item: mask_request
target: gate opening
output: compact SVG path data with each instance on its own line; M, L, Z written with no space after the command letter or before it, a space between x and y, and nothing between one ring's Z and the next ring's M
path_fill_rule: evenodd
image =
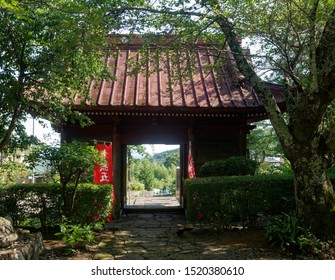
M181 194L180 190L181 184L181 177L180 168L181 164L180 157L180 145L166 145L144 144L142 145L127 145L126 176L126 187L125 208L130 209L164 209L181 207Z

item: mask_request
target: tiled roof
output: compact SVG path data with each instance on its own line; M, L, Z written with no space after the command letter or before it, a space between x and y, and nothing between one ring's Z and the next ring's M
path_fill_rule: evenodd
M230 52L220 52L208 45L200 43L194 47L176 50L151 46L150 50L142 51L141 42L137 40L131 43L123 44L114 47L105 58L109 68L115 80L92 81L89 85L91 100L86 104L85 109L111 111L151 111L186 111L190 112L211 111L219 112L246 111L263 108L262 104L253 88L247 83L234 64L234 60ZM284 103L283 88L277 84L265 83L273 93L277 103ZM219 60L221 65L216 65ZM76 101L79 107L79 100ZM183 77L179 77L181 72Z

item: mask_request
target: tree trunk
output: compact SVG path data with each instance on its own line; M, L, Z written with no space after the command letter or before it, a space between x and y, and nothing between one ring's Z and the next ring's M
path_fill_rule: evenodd
M67 183L63 182L62 183L62 191L63 207L63 211L62 215L66 217L66 219L69 215L68 207L67 190Z
M16 107L12 116L12 118L8 128L3 138L0 142L0 152L2 152L5 148L9 141L16 127L18 121L22 113L20 104L19 106Z
M294 172L294 178L297 215L301 220L303 225L318 237L323 240L332 239L335 237L335 208L334 191L331 183L327 175L324 160L324 155L318 154L305 147L305 148L299 150L299 156L291 160L292 168Z
M74 210L75 201L78 187L80 177L82 172L78 171L78 173L76 175L74 188L70 199L70 207L69 205L70 212L69 212L71 216L73 214Z

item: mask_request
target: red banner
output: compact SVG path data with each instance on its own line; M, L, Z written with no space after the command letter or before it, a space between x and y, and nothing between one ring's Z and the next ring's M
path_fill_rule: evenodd
M188 178L195 178L196 176L194 165L193 157L192 156L191 141L189 141L189 145L188 158Z
M102 154L106 161L107 162L103 165L95 164L94 169L94 183L97 184L112 184L112 186L114 182L113 179L113 175L112 154L112 144L108 145L104 144L96 144L96 149ZM112 204L113 206L115 201L114 192L114 188L113 186L111 195L112 197ZM111 222L112 220L112 208L111 211L110 215L106 218L106 222Z
M106 161L107 162L103 165L95 164L94 169L94 183L97 184L113 184L113 178L112 157L112 144L108 145L104 144L96 144L96 149L102 154Z

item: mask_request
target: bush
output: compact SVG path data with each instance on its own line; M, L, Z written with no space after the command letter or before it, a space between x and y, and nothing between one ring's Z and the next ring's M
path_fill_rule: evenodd
M200 177L223 176L231 176L254 175L256 172L258 167L258 163L251 159L244 157L231 157L226 160L222 160L210 161L206 163L201 167L200 172Z
M13 221L14 226L19 226L28 219L38 219L43 230L47 230L48 227L61 223L62 219L62 205L63 201L61 193L62 191L60 184L18 184L0 188L0 216L9 216ZM111 205L111 185L104 185L83 184L79 185L73 216L70 217L73 222L83 224L88 224L92 222L101 220L109 214ZM67 191L73 191L71 185Z
M22 223L27 221L27 219L34 220L38 219L41 227L45 230L48 226L52 226L60 221L61 217L61 187L57 184L15 184L0 189L0 216L8 216L12 219L14 226L18 226Z
M66 243L67 247L64 252L66 255L74 252L75 248L79 248L84 245L94 243L95 239L93 229L94 228L90 225L84 225L86 226L72 224L68 224L68 222L65 218L65 220L60 226L60 232L59 232L54 235L59 236L61 236L63 241Z
M296 215L292 211L292 214L284 214L280 216L274 218L271 223L267 228L267 239L271 245L276 245L280 246L283 250L289 247L296 247L298 238L303 232L303 229L299 225L299 221Z
M322 244L319 239L307 230L300 226L300 222L295 213L291 212L290 214L283 214L279 216L274 218L271 223L267 228L267 238L270 244L279 246L281 250L294 256L295 257L303 258L310 255L316 255L321 252Z
M136 191L143 191L145 190L144 186L145 185L137 181L131 181L133 182L129 182L130 186L131 186L131 190Z
M221 175L225 172L225 160L217 160L215 161L209 161L202 165L200 169L200 177L208 177L223 176L225 175Z
M81 184L79 186L76 198L74 210L72 215L70 218L72 223L83 224L90 224L90 223L104 220L110 213L111 203L112 186L107 184L98 185L92 184ZM72 191L74 186L70 186L67 191Z
M243 226L247 226L252 227L256 225L257 220L260 215L278 215L283 212L295 208L294 190L293 179L291 176L276 175L260 175L258 176L243 176L237 177L233 176L225 177L214 177L190 179L186 180L184 185L186 194L187 216L192 221L197 221L197 217L201 217L201 219L216 228L217 230L231 226L232 222L236 221L241 222Z

